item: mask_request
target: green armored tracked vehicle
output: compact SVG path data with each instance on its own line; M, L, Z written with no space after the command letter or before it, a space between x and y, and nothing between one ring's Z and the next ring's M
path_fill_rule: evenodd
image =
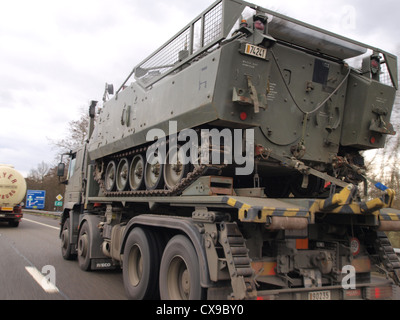
M398 83L396 56L378 49L334 34L249 3L237 0L221 0L216 2L155 52L136 66L116 93L107 84L102 107L96 117L96 101L90 106L91 126L89 143L71 154L61 233L62 253L65 259L77 257L83 270L122 267L125 289L131 299L146 299L160 296L165 299L236 298L310 299L377 298L375 288L380 290L379 298L391 297L391 282L370 280L373 267L382 264L397 283L400 264L383 231L399 230L400 212L391 208L395 192L380 185L383 198L361 203L357 185L366 179L363 158L359 151L384 147L386 136L395 134L390 119Z

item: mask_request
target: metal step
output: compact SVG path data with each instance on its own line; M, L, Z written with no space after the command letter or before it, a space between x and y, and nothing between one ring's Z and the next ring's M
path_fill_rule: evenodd
M227 263L231 280L233 292L232 294L232 298L241 300L246 299L255 299L257 292L255 288L254 271L251 266L251 260L248 254L248 250L245 244L245 240L242 235L236 223L229 223L223 222L220 226L220 237L219 241L223 248Z

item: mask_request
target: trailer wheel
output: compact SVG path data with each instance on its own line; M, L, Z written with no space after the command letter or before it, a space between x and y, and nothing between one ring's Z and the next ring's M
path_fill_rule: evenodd
M85 221L80 229L78 240L78 262L81 269L85 271L89 271L91 266L90 251L90 239L88 223L86 222Z
M157 298L158 292L158 277L160 261L160 254L153 237L149 232L141 228L137 227L132 230L127 239L124 250L123 263L123 280L126 293L129 298L135 300L152 299Z
M69 230L70 220L68 217L64 223L62 228L61 237L61 247L62 257L66 260L72 260L76 259L76 255L71 253L72 249L72 246L70 240L70 232Z
M160 267L160 295L162 300L200 300L203 294L203 290L200 283L200 274L198 258L197 254L190 240L186 237L182 235L177 235L170 240L165 248Z

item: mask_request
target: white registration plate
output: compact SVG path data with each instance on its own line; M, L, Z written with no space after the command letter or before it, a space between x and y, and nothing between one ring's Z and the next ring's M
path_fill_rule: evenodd
M265 59L266 59L267 51L267 49L253 45L249 44L246 44L245 51L246 54L260 58Z
M5 214L0 214L0 218L5 218Z
M308 300L331 300L331 292L329 291L317 291L315 292L309 292L308 295Z

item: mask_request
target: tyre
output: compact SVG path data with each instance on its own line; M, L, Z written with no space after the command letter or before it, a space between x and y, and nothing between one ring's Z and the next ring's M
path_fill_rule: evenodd
M8 223L10 227L17 228L19 225L20 221L19 221L11 220L13 221L9 221Z
M90 271L91 264L90 253L90 240L89 227L87 222L85 221L80 229L78 240L78 260L79 266L82 270L86 271Z
M155 237L156 235L142 228L134 228L130 233L125 244L123 260L123 280L126 293L129 298L135 300L142 300L155 299L159 297L158 283L158 279L160 260L160 252L156 244Z
M160 296L162 300L199 300L203 298L203 290L200 283L200 270L197 253L196 252L191 241L186 237L182 235L176 235L168 243L164 251L161 262L160 271Z
M61 237L61 249L62 257L66 260L72 260L76 259L76 255L71 253L72 251L72 245L70 241L70 233L69 228L70 224L70 220L68 217L64 223L62 228Z

